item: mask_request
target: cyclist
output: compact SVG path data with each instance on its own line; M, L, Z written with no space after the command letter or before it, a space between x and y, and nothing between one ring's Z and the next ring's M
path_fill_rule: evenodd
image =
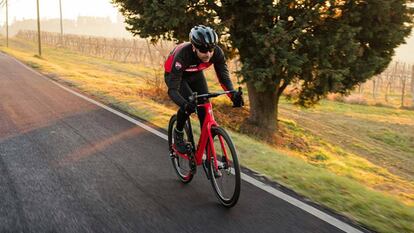
M186 101L193 91L199 94L204 94L208 93L207 83L204 75L202 71L213 64L219 81L223 89L226 91L234 90L232 83L229 77L229 72L225 60L224 54L221 48L217 45L218 41L218 37L215 31L211 28L203 25L199 25L192 28L189 34L189 38L190 42L186 42L178 45L171 51L164 65L165 72L164 76L168 89L168 94L173 101L179 106L177 113L177 122L174 134L175 147L181 153L186 153L188 143L184 139L184 125L190 114L195 112L197 105L193 102ZM244 105L242 92L237 92L228 95L233 103L233 107L240 107ZM205 113L203 108L199 108L197 111L201 126L203 124ZM203 100L197 103L202 104Z

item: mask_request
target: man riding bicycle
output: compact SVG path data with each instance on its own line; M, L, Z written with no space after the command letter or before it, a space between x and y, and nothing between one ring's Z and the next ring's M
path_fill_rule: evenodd
M169 55L164 65L165 71L164 77L168 88L168 94L173 101L180 107L177 113L177 124L174 130L174 138L176 150L181 153L186 153L188 143L184 139L184 125L190 114L195 112L197 105L193 102L189 102L188 98L193 91L199 94L204 94L208 93L207 83L204 75L203 70L207 68L213 64L217 76L222 88L226 91L234 90L232 83L229 77L229 72L225 60L224 54L221 48L217 45L218 41L218 37L216 33L212 28L201 25L192 28L189 34L189 38L190 42L183 43L176 46ZM244 105L242 92L237 92L228 95L233 103L233 107L240 107ZM200 122L201 127L204 121L205 113L203 108L198 108L197 112ZM203 104L200 100L198 104Z

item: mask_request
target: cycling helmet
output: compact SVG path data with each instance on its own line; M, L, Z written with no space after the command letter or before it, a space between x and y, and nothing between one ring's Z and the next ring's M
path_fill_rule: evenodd
M204 51L213 49L217 44L218 42L218 37L216 33L212 28L204 26L205 25L200 25L198 26L194 26L191 30L189 34L189 39L191 42L197 49L204 50Z

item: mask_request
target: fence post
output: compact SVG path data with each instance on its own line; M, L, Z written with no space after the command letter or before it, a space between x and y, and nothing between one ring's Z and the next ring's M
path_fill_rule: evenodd
M133 53L135 58L135 62L138 63L139 61L138 56L137 54L139 50L137 49L136 44L136 40L134 37L133 42Z
M37 0L37 21L38 37L38 54L41 58L42 55L41 42L41 36L40 21L39 4L39 0Z
M160 83L158 79L159 79L156 72L156 68L154 66L154 62L152 53L150 47L150 45L147 39L146 38L146 42L148 50L149 56L150 56L151 66L153 68L154 74L154 79L155 77L154 83L157 89L158 87L159 89L159 83Z
M385 97L385 102L388 103L388 94L390 83L391 76L390 71L391 70L387 69L386 76L386 81L385 92L384 99Z
M374 100L376 100L376 80L377 76L375 76L372 80L372 85L373 83L372 89L373 87L372 91L372 95Z
M411 105L414 109L414 63L411 67Z
M151 66L153 66L153 62L154 62L152 53L150 47L148 40L146 38L146 42L149 55L151 64Z
M127 62L127 58L128 58L130 54L133 49L133 46L132 48L129 42L129 44L128 51L125 57L124 58L123 62Z
M119 48L117 48L116 43L113 42L116 40L112 40L111 46L112 48L113 53L112 56L112 60L115 61L116 56L118 52Z
M402 87L401 96L401 108L405 107L404 106L404 102L405 92L406 81L405 66L406 65L404 62L400 77Z

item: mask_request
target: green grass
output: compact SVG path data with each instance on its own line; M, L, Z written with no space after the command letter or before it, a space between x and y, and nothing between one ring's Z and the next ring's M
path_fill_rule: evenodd
M308 109L300 109L283 99L280 108L280 116L284 118L289 118L294 121L304 130L308 131L312 137L317 137L330 144L344 148L347 152L352 153L365 158L375 164L385 168L400 176L412 182L414 181L414 172L412 168L414 165L414 139L414 111L390 108L371 106L354 105L328 101L323 101L314 108Z
M392 147L397 148L403 151L414 154L414 135L403 135L399 132L391 131L389 129L385 128L371 133L369 136L374 139L386 144Z
M409 172L412 159L410 135L414 135L410 129L413 125L414 115L411 111L343 104L324 101L313 109L301 109L282 99L280 115L281 124L288 129L291 135L304 141L309 147L309 151L303 152L285 149L277 149L241 134L230 132L239 152L241 164L277 181L314 201L341 213L379 232L414 232L414 208L412 203L414 186ZM119 63L80 55L67 50L44 47L42 59L33 56L35 45L14 39L10 47L1 49L60 82L70 85L92 96L100 101L147 120L160 127L166 128L170 117L175 111L175 106L155 101L143 92L148 88L148 79L153 78L154 70L143 66ZM399 171L402 175L390 171L395 161L404 168ZM394 155L395 149L400 147L398 155ZM381 157L381 160L375 160L375 156ZM395 138L395 134L404 139ZM212 90L219 87L213 85ZM209 75L209 81L213 78Z

